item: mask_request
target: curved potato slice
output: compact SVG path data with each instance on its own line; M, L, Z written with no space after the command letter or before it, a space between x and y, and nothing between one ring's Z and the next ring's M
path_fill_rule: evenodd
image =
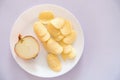
M53 13L50 11L44 11L39 14L39 19L43 21L48 21L53 19L54 17Z
M47 34L39 39L42 40L40 41L44 42L48 41L50 39L50 35L47 31Z
M63 53L66 54L70 53L72 50L72 46L70 45L66 45L68 46L64 46L63 49Z
M41 23L45 25L49 24L50 22L50 20L46 21L42 20L40 20Z
M67 36L63 39L63 42L66 44L71 44L75 41L76 37L77 36L75 31L73 29L72 32Z
M53 71L58 72L61 70L62 66L61 62L60 61L60 60L57 55L55 55L50 53L47 55L47 59L48 65Z
M57 30L52 24L48 24L46 28L47 28L48 32L52 35L50 36L57 37L59 34L60 36L60 32L58 28Z
M34 27L34 31L38 37L41 37L47 34L48 31L47 30L43 24L39 21L37 21L36 23L35 21Z
M62 28L65 22L66 21L62 18L56 18L52 20L51 19L51 24L57 29L58 29Z
M67 20L66 19L64 26L60 29L61 33L65 36L71 33L72 29L71 23Z
M49 52L55 54L61 54L63 50L62 46L60 45L59 44L59 43L52 39L50 39L47 41L47 45L46 46Z
M70 59L74 59L76 56L76 52L74 48L71 49L73 50L69 53L68 58Z
M76 55L74 48L71 49L73 50L69 53L68 54L62 53L61 56L64 61L68 59L73 59L77 56Z
M59 41L63 39L65 37L62 35L58 35L58 37L53 38L57 41Z

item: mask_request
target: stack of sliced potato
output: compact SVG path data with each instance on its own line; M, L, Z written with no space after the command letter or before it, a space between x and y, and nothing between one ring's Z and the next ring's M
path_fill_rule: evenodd
M39 14L39 21L35 22L34 26L34 30L37 36L42 43L43 43L44 47L47 51L49 53L47 57L47 61L50 68L54 71L60 71L62 66L61 65L60 59L58 57L60 54L64 61L65 60L70 59L74 59L76 55L75 52L74 48L72 47L72 43L75 41L76 37L76 32L72 27L72 26L71 22L63 18L59 17L54 17L53 13L50 11L44 11Z

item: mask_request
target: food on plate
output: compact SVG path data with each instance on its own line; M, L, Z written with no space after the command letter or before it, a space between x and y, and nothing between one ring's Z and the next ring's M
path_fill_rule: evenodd
M53 39L52 38L48 40L46 44L46 48L48 49L48 52L58 55L62 53L63 49L63 47L57 42Z
M62 35L66 36L71 33L72 29L72 27L71 23L67 20L66 20L64 25L60 30L62 34Z
M71 60L75 58L76 57L76 53L74 49L72 47L72 51L67 54L63 52L61 55L64 61L68 60L66 59L71 59Z
M55 19L51 20L51 24L57 29L58 29L62 28L65 22L66 21L62 18L56 17L58 18L53 18Z
M67 46L63 46L63 53L66 54L70 53L72 50L72 46L70 45L65 45Z
M34 31L39 39L43 42L45 42L49 40L50 39L50 35L45 26L39 21L37 22L35 22L34 27Z
M38 19L39 17L39 21L35 22L34 27L34 31L39 39L42 43L45 49L48 53L47 55L47 59L48 65L52 70L57 72L61 70L62 66L62 64L59 58L57 57L61 56L63 60L71 60L75 58L76 56L75 50L74 49L72 45L73 44L75 40L77 35L76 36L76 31L74 30L70 21L64 18L60 17L54 17L54 14L50 11L44 11L40 13Z
M53 39L57 40L55 41L60 41L65 37L61 34L59 35Z
M47 30L43 24L39 21L38 21L34 23L34 31L38 37L42 37L46 35L48 31Z
M57 55L50 53L48 53L47 58L48 65L53 71L58 72L61 70L62 66L61 62L60 61L60 60Z
M45 36L41 37L40 38L41 41L44 42L48 41L50 38L50 34L48 32Z
M60 33L59 29L56 29L53 25L49 23L49 25L48 23L46 27L49 33L50 33L52 37L58 37L56 36L60 35Z
M34 37L30 36L26 36L22 37L20 34L18 37L18 41L15 45L14 49L16 53L20 58L25 59L34 59L38 54L40 50L39 43L38 42Z
M59 44L62 46L67 46L69 44L65 44L62 40L58 42L60 43Z
M63 41L65 44L72 44L76 39L76 35L77 37L76 32L75 30L72 30L71 33L64 38Z
M40 13L39 16L39 20L44 24L46 24L50 22L50 20L54 19L54 16L52 12L50 11L44 11Z

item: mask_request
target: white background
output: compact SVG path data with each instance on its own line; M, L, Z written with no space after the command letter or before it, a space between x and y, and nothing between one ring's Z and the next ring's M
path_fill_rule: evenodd
M120 80L120 0L0 0L0 80ZM68 73L62 76L54 78L48 79L36 77L29 74L22 70L16 63L11 54L9 43L9 38L11 29L14 22L21 13L25 10L35 5L43 4L44 3L49 3L59 5L67 9L73 13L78 19L83 29L85 37L85 46L83 54L81 59L74 69L73 69Z

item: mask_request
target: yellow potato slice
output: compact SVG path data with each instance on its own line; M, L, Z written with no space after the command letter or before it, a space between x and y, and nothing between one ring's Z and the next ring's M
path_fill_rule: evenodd
M73 50L69 53L68 58L70 59L74 59L76 56L76 52L74 48L71 49Z
M60 61L60 60L57 55L55 55L50 53L47 55L47 59L48 65L53 71L58 72L61 70L62 66L61 62Z
M71 23L67 20L66 20L64 25L60 30L63 36L64 35L65 36L71 33L72 27Z
M63 42L66 44L71 44L75 41L76 37L77 36L75 31L73 29L70 34L63 39Z
M59 41L59 44L63 47L68 45L67 43L66 45L63 41Z
M45 22L46 21L52 20L54 17L53 13L50 11L44 11L39 14L39 18L40 20Z
M40 20L41 23L45 25L49 24L50 22L50 20L46 21L42 20Z
M41 41L44 42L48 41L50 39L50 35L47 31L47 34L45 36L41 37L40 38Z
M35 22L33 29L34 27L34 31L38 37L41 37L46 35L48 31L47 30L43 24L39 21Z
M57 42L53 39L52 38L47 41L47 45L46 46L49 52L54 54L58 54L57 55L62 53L63 49L63 47Z
M63 46L63 53L66 54L70 53L72 50L72 46L70 45L66 45L68 46Z
M48 52L50 52L49 48L47 46L47 42L43 42L44 49Z
M55 27L51 24L48 24L46 28L47 28L48 32L50 33L52 37L58 37L56 36L60 35L60 33L59 29L53 28Z
M76 57L76 53L73 47L72 49L73 50L69 53L68 54L62 53L61 56L64 61L68 59L74 59Z
M55 19L51 20L51 24L57 29L58 29L62 28L65 22L66 21L62 18L53 18Z
M59 41L63 39L65 37L62 35L58 35L60 36L53 38L57 41Z

